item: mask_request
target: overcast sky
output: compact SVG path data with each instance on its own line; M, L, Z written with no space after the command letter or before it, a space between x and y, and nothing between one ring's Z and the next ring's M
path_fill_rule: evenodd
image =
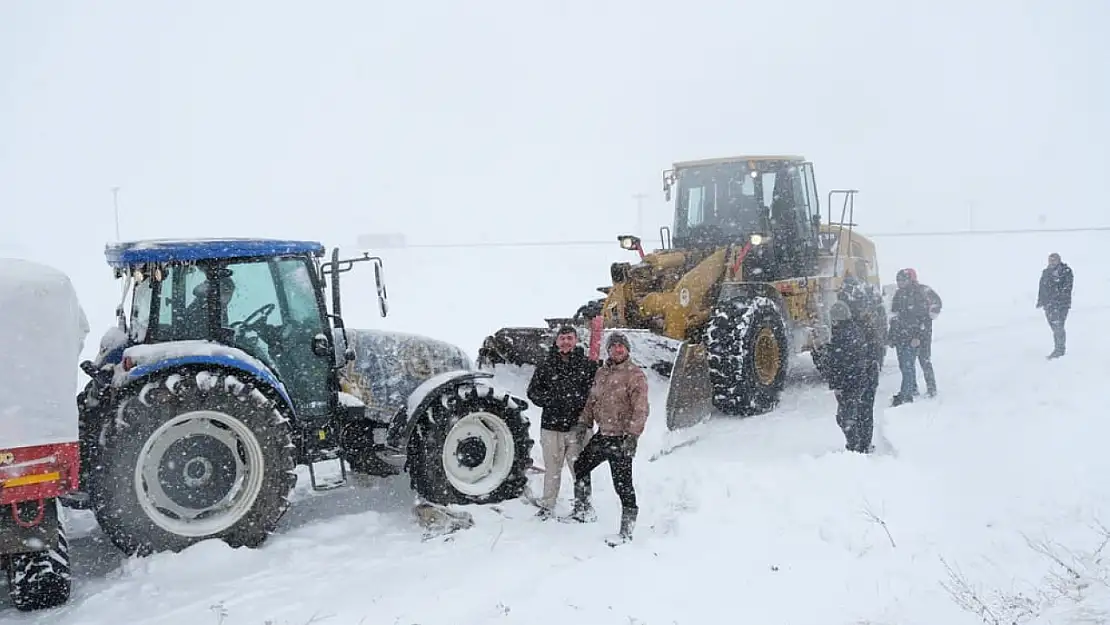
M647 235L670 219L660 190L660 171L676 160L758 152L800 153L814 160L819 189L860 188L858 221L865 231L966 227L970 208L979 227L1033 227L1110 224L1110 203L1101 184L1110 168L1110 43L1110 5L1103 0L947 0L888 2L870 0L769 2L632 0L360 2L189 2L4 0L0 10L0 253L52 260L82 283L107 278L101 248L114 237L111 187L119 186L123 238L194 236L285 236L347 245L363 232L404 232L411 241L609 239L636 226L636 193L646 193Z

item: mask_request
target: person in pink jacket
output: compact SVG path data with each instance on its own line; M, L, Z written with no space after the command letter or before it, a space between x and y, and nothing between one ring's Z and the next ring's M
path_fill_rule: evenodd
M589 440L574 463L574 506L570 519L586 523L597 519L591 503L591 472L605 462L609 462L614 486L622 505L622 511L619 535L615 540L622 543L631 540L638 509L632 474L632 466L639 436L643 433L649 412L647 380L645 374L630 358L630 345L624 334L612 333L605 346L609 357L598 370L580 418L580 425L586 429ZM596 423L597 431L591 435Z

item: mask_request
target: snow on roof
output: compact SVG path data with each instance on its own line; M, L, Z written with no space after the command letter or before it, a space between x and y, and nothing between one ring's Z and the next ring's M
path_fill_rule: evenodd
M214 259L260 257L291 254L304 254L323 255L325 249L321 243L312 241L234 238L218 239L159 239L117 243L106 246L105 255L109 265L116 268L145 263L155 263L179 261L193 261Z

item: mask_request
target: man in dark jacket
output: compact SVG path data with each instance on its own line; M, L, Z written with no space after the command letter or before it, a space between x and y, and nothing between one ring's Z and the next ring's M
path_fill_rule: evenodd
M926 341L931 341L931 330L930 303L926 291L913 280L915 273L909 269L902 269L896 274L897 290L894 296L891 311L890 329L888 335L890 344L896 351L902 378L900 392L893 397L892 406L912 402L917 389L916 370L916 362L919 357L918 351ZM933 377L931 363L926 380ZM931 391L935 394L935 379Z
M1055 348L1048 358L1053 359L1064 355L1066 346L1065 324L1072 302L1073 273L1069 266L1062 262L1059 253L1051 253L1048 259L1048 265L1042 272L1039 284L1037 308L1043 308L1049 325L1053 333Z
M586 403L599 363L590 360L578 344L577 332L573 327L563 326L558 332L547 358L536 369L527 388L527 396L535 405L542 408L540 441L544 460L544 490L538 515L544 519L551 518L561 485L561 476L565 464L573 473L573 466L584 445L585 428L579 425L580 415Z
M925 379L928 397L935 397L937 390L937 385L933 365L931 359L931 350L933 323L940 315L943 303L936 291L927 285L921 283L915 270L911 268L907 268L912 286L919 289L924 296L928 311L928 317L925 321L924 334L920 345L917 349L917 361L920 365ZM918 389L915 376L913 387L913 396L918 395Z
M838 403L837 422L845 436L847 450L860 453L870 453L873 449L872 440L874 428L874 404L879 378L880 335L876 327L853 312L847 302L842 299L830 306L830 316L832 323L832 334L828 349L828 385L834 390Z

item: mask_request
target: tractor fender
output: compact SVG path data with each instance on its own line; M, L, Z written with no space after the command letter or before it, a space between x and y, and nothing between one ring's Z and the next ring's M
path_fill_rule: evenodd
M264 384L280 396L290 414L295 414L292 401L284 385L268 368L244 353L242 358L231 353L182 355L141 364L125 372L122 366L118 367L113 384L117 389L124 389L132 386L159 372L180 368L211 367L242 372ZM228 351L240 351L228 347Z
M394 416L387 431L386 445L400 449L405 448L412 433L419 421L419 416L423 414L434 401L446 391L452 390L468 382L481 378L487 379L493 377L492 373L486 371L461 369L437 374L424 381L410 394L406 406L401 407ZM523 399L511 397L524 411L529 404Z

